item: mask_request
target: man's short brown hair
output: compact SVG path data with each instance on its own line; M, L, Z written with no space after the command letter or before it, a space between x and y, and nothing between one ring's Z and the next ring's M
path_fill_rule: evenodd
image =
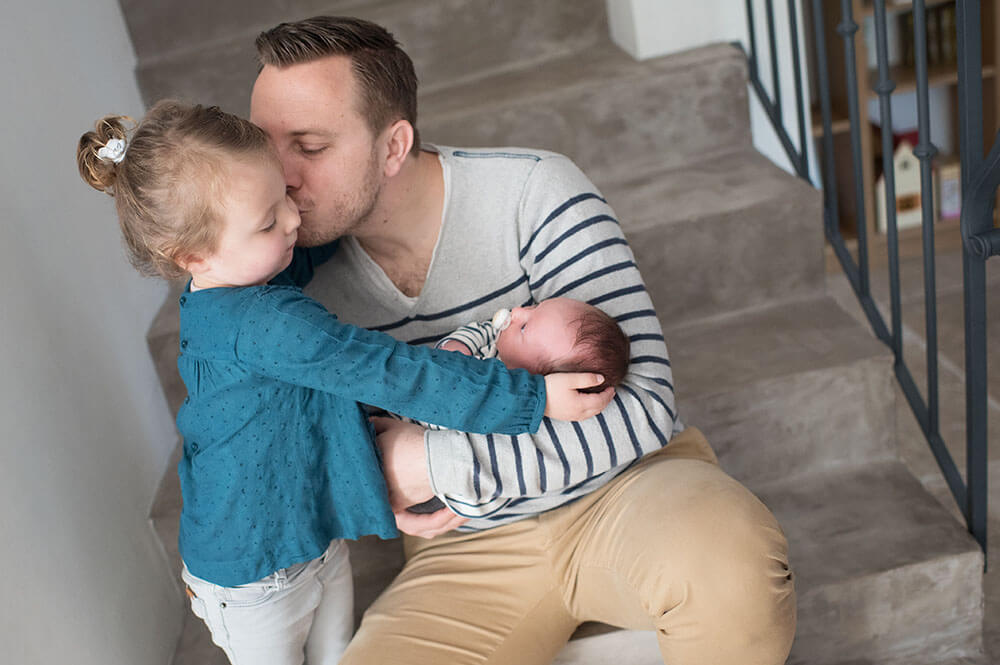
M406 119L414 128L413 150L420 150L419 134L416 127L417 111L417 80L412 61L393 36L384 28L374 23L353 17L318 16L300 21L283 23L258 35L255 43L258 54L259 67L270 66L283 67L312 61L329 56L344 55L351 57L354 73L362 93L363 108L358 109L366 118L375 136L397 119Z

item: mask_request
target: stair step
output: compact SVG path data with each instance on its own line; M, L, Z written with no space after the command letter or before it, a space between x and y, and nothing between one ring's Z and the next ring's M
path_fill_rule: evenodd
M661 319L672 324L783 301L819 296L824 290L820 194L806 183L782 171L751 147L688 160L683 164L627 172L626 177L596 181L621 222Z
M665 335L671 358L681 420L704 431L728 473L745 483L760 483L793 475L895 458L893 407L895 396L892 385L891 358L884 347L827 296L781 305L676 328L665 325Z
M612 174L687 163L693 156L750 146L745 56L732 45L718 44L639 63L607 40L588 49L532 67L503 73L424 94L420 100L420 130L426 141L456 146L530 146L567 154L598 183Z
M120 4L137 56L140 61L186 51L196 50L205 45L228 41L237 36L247 35L252 43L254 36L261 30L283 21L295 20L318 14L352 14L374 4L373 0L284 0L280 2L244 0L215 0L208 4L201 0L173 0L169 3L153 2L149 0L121 0Z
M570 641L558 654L552 665L619 665L624 662L630 665L663 665L655 635L652 631L639 631L623 630L612 633ZM868 658L839 661L834 665L990 665L986 657L981 656L947 657L940 659L914 661L911 656L881 658L875 659Z
M801 476L755 488L762 501L773 511L789 539L791 565L796 574L799 624L789 664L817 665L856 662L904 662L914 665L938 662L947 658L974 657L981 651L983 555L972 538L899 462L889 462L860 469Z
M213 4L207 11L226 20L206 20L204 5L196 0L183 0L183 4L198 5L187 13L171 4L169 10L151 3L125 0L128 22L139 57L137 76L146 104L168 95L214 104L245 116L249 109L249 92L256 74L254 41L258 33L283 21L293 21L319 14L345 14L371 20L391 30L413 61L423 92L497 72L522 67L589 48L594 42L608 41L606 12L603 0L578 0L574 2L541 3L530 0L506 0L502 3L485 3L480 0L435 0L386 2L291 0L280 3L225 1Z

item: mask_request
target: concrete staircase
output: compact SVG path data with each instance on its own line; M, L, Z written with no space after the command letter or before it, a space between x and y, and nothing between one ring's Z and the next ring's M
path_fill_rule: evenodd
M257 31L279 22L326 12L359 15L389 26L414 59L423 86L419 123L424 140L450 145L525 145L567 153L594 179L618 214L657 307L672 357L682 419L705 430L726 469L758 494L775 513L789 538L799 597L799 628L789 663L816 665L973 665L982 661L983 556L965 530L908 472L898 457L891 359L885 348L824 293L820 196L808 186L778 169L751 148L744 57L733 46L717 45L638 64L608 41L603 0L434 0L286 0L282 3L176 0L167 8L149 0L121 0L140 61L137 74L147 102L169 95L211 103L245 115L255 72L252 43ZM556 660L560 664L660 663L653 635L584 627ZM354 544L359 614L402 565L398 546L367 539ZM176 374L177 300L170 296L150 330L149 341L172 408L178 408L185 392ZM170 465L152 514L174 567L179 570L176 541L180 499L174 465ZM198 620L191 618L178 649L175 664L225 662L220 651L212 649Z

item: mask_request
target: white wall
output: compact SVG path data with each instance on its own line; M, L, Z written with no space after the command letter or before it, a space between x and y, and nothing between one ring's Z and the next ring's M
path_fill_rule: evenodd
M88 188L76 174L75 143L100 115L113 111L140 116L143 108L133 74L135 59L116 0L8 2L0 26L2 99L0 106L0 368L0 426L2 430L0 477L0 568L3 572L3 599L0 603L0 662L21 665L143 665L168 663L180 628L183 606L147 517L152 497L176 437L143 337L166 292L162 284L137 277L123 257L111 199Z
M745 6L745 2L736 0L606 0L611 37L619 46L638 59L647 59L719 42L742 42L746 51L750 52ZM774 5L779 59L779 76L782 83L782 108L786 127L796 148L798 140L791 58L787 37L788 25L787 3L777 1ZM749 90L751 127L754 147L786 171L794 172L783 148L753 90ZM754 1L754 10L760 74L766 89L770 90L770 64L763 2ZM797 12L803 72L804 107L808 124L809 94L805 70L806 64L803 37L802 13L800 8ZM814 147L809 140L810 162L813 172L813 182L818 182Z

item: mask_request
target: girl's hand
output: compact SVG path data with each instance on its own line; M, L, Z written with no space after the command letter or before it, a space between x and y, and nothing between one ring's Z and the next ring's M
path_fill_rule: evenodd
M582 393L578 390L594 387L602 383L604 379L601 375L593 373L555 373L544 376L547 394L547 400L544 416L558 420L571 421L585 420L601 412L608 404L614 395L614 388L610 387L599 393Z

